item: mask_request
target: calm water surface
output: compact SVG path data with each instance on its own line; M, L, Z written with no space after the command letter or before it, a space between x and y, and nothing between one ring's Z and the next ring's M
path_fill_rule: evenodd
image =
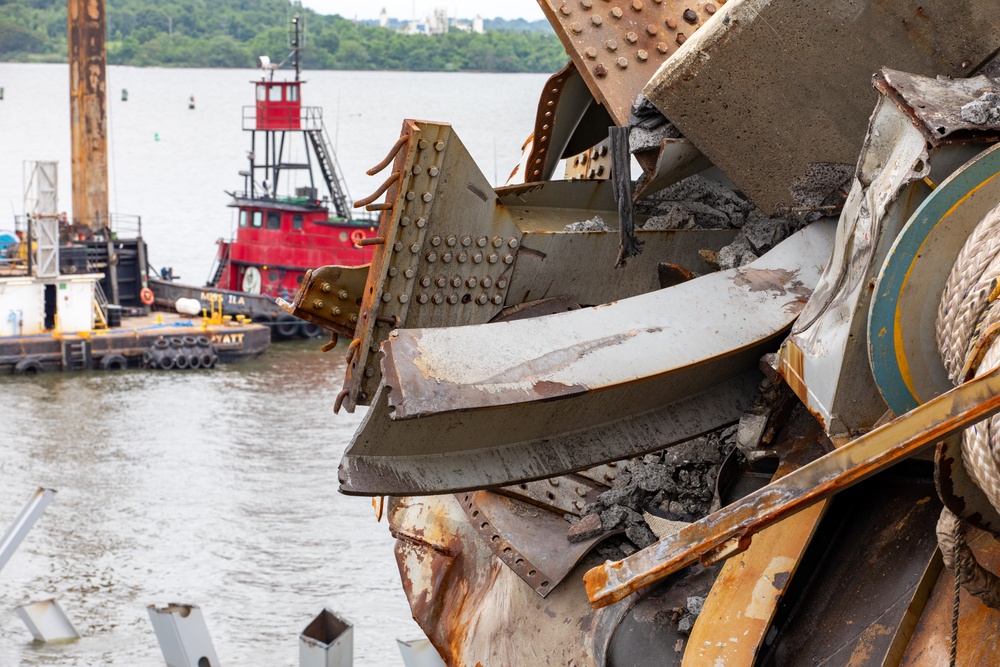
M51 374L32 379L0 377L0 530L6 526L38 484L60 491L19 551L0 574L0 665L163 665L145 607L150 603L187 602L202 606L220 658L227 665L296 665L298 632L326 605L354 622L356 665L401 665L394 638L420 636L401 591L386 523L376 524L369 500L336 493L336 466L363 414L333 416L331 405L343 379L343 347L323 356L315 342L277 345L261 359L208 371ZM241 107L252 102L253 71L110 68L109 77L111 210L140 215L154 265L170 265L190 282L202 282L210 267L216 238L231 234L232 220L224 191L239 188L248 143L240 127ZM404 117L450 122L492 183L506 179L533 124L534 107L545 76L510 75L308 72L303 102L323 107L352 196L360 199L382 182L363 175L396 140ZM0 64L0 147L0 229L11 228L9 215L22 212L23 160L59 159L61 208L70 209L68 83L66 66ZM12 609L20 603L52 597L59 599L84 637L68 645L36 645ZM129 89L129 102L120 101L121 88ZM186 109L190 95L196 97L196 110Z

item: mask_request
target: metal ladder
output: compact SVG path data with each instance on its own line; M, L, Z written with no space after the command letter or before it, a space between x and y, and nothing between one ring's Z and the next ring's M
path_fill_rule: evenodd
M211 274L212 276L206 284L207 287L217 287L223 276L230 257L230 243L223 243L221 253L216 256L215 263Z
M337 162L324 125L320 119L318 128L305 131L310 139L317 157L321 171L330 193L334 209L339 217L350 220L352 208L350 204L346 183L341 176L341 170Z
M94 296L93 303L95 318L95 328L108 328L108 301L102 287L99 282L94 282Z
M90 346L88 341L83 339L69 340L62 340L62 362L64 370L86 370L92 368L92 362Z

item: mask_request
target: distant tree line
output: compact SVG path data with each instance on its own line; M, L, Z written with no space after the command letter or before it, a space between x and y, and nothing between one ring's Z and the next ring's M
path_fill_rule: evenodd
M141 66L214 67L253 67L257 55L266 55L279 63L289 51L290 10L285 0L106 0L108 60L110 64ZM305 48L301 54L305 69L528 72L555 72L569 60L557 36L542 22L487 20L487 34L472 34L454 30L439 36L405 35L367 23L350 21L338 16L319 15L307 9L298 9L307 23ZM0 61L65 62L67 58L66 2L58 0L0 0ZM508 30L490 30L494 26L506 26Z

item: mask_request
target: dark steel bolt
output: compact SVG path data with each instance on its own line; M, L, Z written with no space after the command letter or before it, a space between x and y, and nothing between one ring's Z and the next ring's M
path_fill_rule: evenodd
M499 289L505 289L508 283L508 282L507 278L501 278L497 280L496 284Z
M692 25L698 23L698 17L697 12L690 8L686 8L682 14L682 18L687 22Z
M676 39L676 41L679 45L684 43L686 40L684 33L678 33Z

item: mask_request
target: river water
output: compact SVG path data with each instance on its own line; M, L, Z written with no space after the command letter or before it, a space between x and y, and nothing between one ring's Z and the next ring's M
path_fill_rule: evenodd
M355 662L359 665L401 665L395 639L421 636L401 591L387 527L376 523L369 500L337 494L336 464L363 415L332 415L332 404L343 377L343 348L321 355L316 342L277 344L261 359L207 371L50 374L29 379L0 376L0 531L6 526L38 485L55 487L59 492L18 552L0 573L0 665L163 665L145 606L179 601L201 606L223 665L297 665L297 635L325 605L354 623ZM233 220L224 191L241 188L248 138L241 130L241 107L252 103L254 71L110 68L108 72L111 210L140 216L153 265L170 265L188 282L201 283L208 273L216 238L230 236ZM321 106L351 193L356 200L374 190L383 179L364 175L393 145L405 117L450 122L491 183L502 182L517 161L522 143L532 129L535 104L546 77L540 75L308 72L302 98L307 105ZM0 205L11 214L22 212L24 160L59 160L61 209L71 208L67 66L0 64ZM84 637L66 645L36 644L13 610L17 604L56 597Z

